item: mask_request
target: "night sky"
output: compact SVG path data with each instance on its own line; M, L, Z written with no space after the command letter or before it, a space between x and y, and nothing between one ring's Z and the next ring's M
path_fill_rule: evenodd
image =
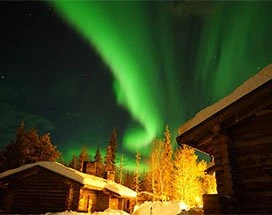
M116 128L118 139L118 154L124 153L128 160L133 160L137 149L144 155L148 155L148 145L154 138L162 136L165 125L169 125L173 139L177 136L177 127L195 115L198 111L222 98L264 67L272 62L272 2L207 2L203 4L171 5L167 2L143 2L86 1L80 2L66 1L44 2L0 2L1 45L0 94L0 147L6 146L14 136L19 123L23 120L28 128L36 128L40 134L50 132L52 141L62 153L66 161L84 146L88 147L92 154L98 145L102 151L108 143L112 129Z

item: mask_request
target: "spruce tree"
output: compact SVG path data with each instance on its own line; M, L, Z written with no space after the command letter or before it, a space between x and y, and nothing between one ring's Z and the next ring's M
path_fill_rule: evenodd
M79 160L78 162L79 166L78 168L81 172L83 169L83 163L86 161L90 161L90 156L86 147L84 146L81 151L79 156Z
M124 185L127 187L130 187L128 188L134 189L134 176L133 172L127 171L125 173Z
M70 161L69 165L68 166L74 169L77 169L79 165L78 163L78 159L76 155L73 155L71 160Z
M52 145L49 133L39 136L35 129L31 129L28 131L25 130L25 127L23 121L17 130L17 134L15 140L13 141L2 151L1 155L2 170L4 170L18 167L25 164L34 163L40 161L55 161L59 158L61 154L56 148L57 147Z
M104 161L104 167L106 174L109 171L113 171L115 170L114 165L112 161L112 152L111 145L108 145L106 152L105 158Z
M112 162L115 166L117 147L117 134L115 128L114 128L111 134L111 135L110 139L109 144L111 147L112 153L111 151L112 155Z
M102 177L104 174L104 167L101 154L99 149L98 146L95 154L95 158L94 156L96 164L96 175L100 177Z

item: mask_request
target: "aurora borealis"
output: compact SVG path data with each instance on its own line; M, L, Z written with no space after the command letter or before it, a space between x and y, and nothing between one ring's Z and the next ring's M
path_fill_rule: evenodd
M103 6L105 2L91 2L87 1L79 4L72 2L63 2L55 1L56 5L65 17L67 17L79 31L84 38L94 45L101 57L110 68L114 76L114 92L119 105L123 106L131 115L135 121L135 125L131 125L126 131L124 135L124 146L133 152L147 145L162 131L166 120L164 103L166 102L164 91L170 89L174 79L165 79L166 81L163 89L157 86L160 82L157 74L160 69L160 63L164 65L164 69L168 70L170 76L174 72L170 65L173 54L171 53L167 56L167 52L170 47L155 47L159 44L152 44L153 38L149 31L148 20L149 17L143 7L144 2L129 2L107 3L107 7ZM169 43L169 39L162 34L162 39ZM167 30L167 23L163 24L162 29ZM162 55L158 57L158 52ZM169 63L167 57L170 56Z
M16 47L6 46L7 54L2 56L3 72L1 82L1 102L16 107L13 113L7 113L9 125L2 123L1 134L14 129L14 125L24 118L22 114L18 116L18 110L39 116L48 122L53 141L63 153L66 158L79 151L83 145L87 145L93 152L97 146L106 146L113 127L117 128L119 151L134 159L134 153L138 150L147 156L149 143L156 137L161 137L166 123L171 128L173 140L177 133L177 128L203 108L225 96L262 68L272 62L272 46L271 42L272 32L271 15L272 2L207 2L204 9L199 4L193 4L189 7L184 3L174 7L168 2L122 1L49 1L51 2L21 4L17 10L22 10L26 16L21 23L23 27L16 27L19 17L9 24L4 25L7 31L11 31ZM30 126L39 126L44 130L44 123L34 123ZM34 12L30 14L26 8L31 8ZM39 80L45 86L40 88ZM7 36L3 40L13 40ZM9 79L14 75L16 81ZM2 2L1 10L5 10ZM10 123L12 117L15 123ZM35 14L35 10L41 12ZM7 144L1 141L1 145ZM27 76L32 77L31 81Z

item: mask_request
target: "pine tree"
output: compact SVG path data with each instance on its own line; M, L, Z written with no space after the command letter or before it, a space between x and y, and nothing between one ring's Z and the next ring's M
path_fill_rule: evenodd
M110 139L109 144L111 147L112 153L111 151L112 155L112 162L115 166L117 147L117 136L115 128L114 128L111 134L111 135Z
M112 152L111 145L108 145L106 152L106 153L104 161L104 166L105 172L112 171L114 171L115 170L114 165L112 161Z
M139 192L140 186L140 174L139 170L140 166L140 159L141 159L139 151L138 150L135 157L136 159L136 166L134 174L134 190L137 192Z
M77 168L81 171L83 171L83 163L86 161L90 161L90 156L86 147L84 146L81 151L79 157L79 162L78 160L79 167Z
M142 173L141 171L141 175L140 180L141 181L140 185L140 189L141 191L145 191L152 192L151 187L149 181L149 176L147 172L146 173L145 168Z
M71 160L68 166L74 169L77 169L79 165L78 163L78 159L76 155L73 155Z
M172 193L172 183L171 185L172 178L173 164L172 160L173 152L171 143L171 139L170 132L168 128L168 126L166 126L164 134L164 144L161 162L161 166L163 173L163 177L161 181L162 181L161 187L161 191L162 199L167 200L171 197Z
M2 170L4 170L18 167L25 164L34 163L40 161L55 161L59 158L61 154L51 142L50 136L49 134L41 135L40 137L35 129L31 129L26 132L23 121L17 130L16 140L12 141L2 152L1 155Z
M175 166L173 174L174 182L173 184L174 196L175 199L181 201L190 207L194 206L199 205L199 198L200 200L203 192L202 189L202 182L204 175L204 171L206 167L205 162L197 162L197 157L194 149L188 146L184 145L184 146L177 149L174 154L174 166Z
M96 175L100 177L103 177L104 173L104 167L101 154L99 149L98 146L95 154L95 155L94 159L95 157L96 166L97 170L96 168Z
M134 189L134 176L133 172L126 171L125 173L125 177L124 184L125 186L130 188L133 189Z

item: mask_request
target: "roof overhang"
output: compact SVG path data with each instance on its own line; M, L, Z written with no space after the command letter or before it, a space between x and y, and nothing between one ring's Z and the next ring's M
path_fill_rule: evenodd
M216 103L208 107L201 111L193 118L180 127L179 132L179 136L176 138L179 145L186 144L191 146L199 150L211 154L210 145L214 137L216 137L219 132L223 132L230 127L231 127L252 115L261 111L267 107L272 105L272 63L260 72L251 78L229 95Z

